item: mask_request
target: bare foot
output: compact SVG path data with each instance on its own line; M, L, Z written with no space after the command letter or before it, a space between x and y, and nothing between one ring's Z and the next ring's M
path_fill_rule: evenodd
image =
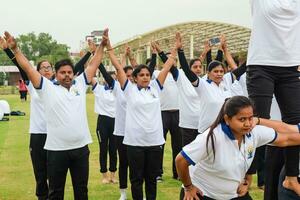
M288 177L286 176L284 181L283 183L283 187L290 190L294 191L299 197L300 195L300 183L299 185L297 177Z

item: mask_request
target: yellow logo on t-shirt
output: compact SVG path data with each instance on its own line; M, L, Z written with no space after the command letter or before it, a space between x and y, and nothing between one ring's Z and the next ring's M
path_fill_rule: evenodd
M253 153L254 149L252 145L250 145L249 147L248 145L247 152L247 159L249 159L253 157Z

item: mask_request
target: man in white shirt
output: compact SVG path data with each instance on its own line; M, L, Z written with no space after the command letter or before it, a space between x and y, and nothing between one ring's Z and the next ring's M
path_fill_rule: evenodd
M265 118L270 118L270 110L273 94L274 93L282 113L282 121L292 124L298 124L300 121L300 38L300 1L296 0L250 0L252 11L253 24L248 53L247 86L250 98L254 101L258 115ZM277 200L277 193L278 179L282 163L280 163L281 148L268 146L266 152L266 165L269 166L265 176L265 200ZM286 166L287 178L284 183L286 188L295 189L295 184L292 186L290 181L294 180L297 186L298 193L300 193L300 188L296 178L299 173L298 169L299 151L298 147L290 147L286 149Z
M9 47L14 53L17 61L25 72L45 105L45 112L47 124L47 136L46 143L44 148L48 150L47 166L48 170L49 190L49 200L54 199L64 199L64 188L68 169L70 169L74 194L74 199L78 199L83 200L88 199L88 191L87 186L88 182L89 162L89 150L87 145L92 142L90 132L88 127L86 111L86 92L88 85L91 81L101 61L103 54L103 49L106 41L105 38L109 30L105 30L102 43L97 49L94 56L85 70L81 75L74 79L73 65L69 59L59 61L55 64L56 78L57 82L53 83L39 74L31 65L27 59L18 48L16 40L7 32L5 32L5 38Z

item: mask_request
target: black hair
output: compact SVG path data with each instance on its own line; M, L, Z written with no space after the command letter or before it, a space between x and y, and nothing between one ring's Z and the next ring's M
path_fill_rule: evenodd
M198 61L202 64L201 60L197 58L195 59L191 59L189 63L190 68L191 68L193 64L197 61Z
M138 74L139 74L142 69L147 69L149 72L151 76L151 72L148 66L143 64L139 64L141 65L137 65L132 74L132 76L136 78Z
M47 60L42 60L38 62L37 65L37 71L39 71L41 67L41 64L44 62L48 62L52 68L52 64Z
M254 108L253 104L250 100L250 99L244 96L236 96L229 98L225 99L225 101L216 119L210 127L210 129L207 136L206 145L207 154L209 154L208 149L209 141L211 141L211 145L212 145L214 160L215 158L216 153L215 150L215 142L214 138L215 136L213 132L214 129L221 123L225 123L224 116L226 115L230 118L231 118L237 114L242 109L250 106L250 107Z
M128 70L133 70L133 67L129 65L127 67L126 65L123 69L126 74Z
M215 68L219 66L221 66L225 71L225 68L222 62L215 60L214 60L210 62L207 68L208 68L209 73L210 72Z
M66 66L67 65L71 67L73 72L74 72L74 66L71 60L69 59L63 59L61 60L57 62L56 61L55 68L56 73L62 66Z

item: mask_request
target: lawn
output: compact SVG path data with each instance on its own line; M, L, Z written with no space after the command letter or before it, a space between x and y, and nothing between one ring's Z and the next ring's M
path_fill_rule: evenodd
M35 199L35 183L30 158L28 146L29 144L29 136L28 132L29 128L29 101L25 102L21 102L18 97L18 95L0 95L0 100L3 99L8 101L12 110L18 110L26 112L26 116L22 117L11 116L9 122L0 122L0 200L30 200ZM113 184L105 185L101 184L101 175L99 171L98 152L99 147L95 133L96 121L96 115L94 112L94 96L90 93L87 97L87 106L89 125L94 142L89 147L91 152L90 157L89 190L89 199L94 200L104 199L107 200L117 200L119 196L118 184ZM168 137L165 151L164 172L164 180L162 183L158 183L158 189L157 200L172 200L179 199L180 182L172 179L171 164L171 151ZM72 187L69 175L65 189L65 199L69 200L73 199ZM251 196L256 200L262 200L262 192L256 188L254 183L251 190ZM131 199L130 193L128 193L128 198Z

